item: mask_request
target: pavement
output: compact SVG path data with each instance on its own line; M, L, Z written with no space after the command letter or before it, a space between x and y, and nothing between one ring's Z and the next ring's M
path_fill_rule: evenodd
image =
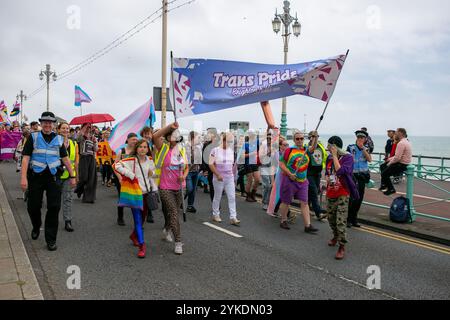
M163 217L160 211L154 212L155 224L145 224L145 237L148 247L147 257L141 260L136 257L137 251L128 238L132 228L132 218L129 210L125 209L126 227L116 225L116 189L98 185L96 204L84 204L78 199L74 199L73 208L75 233L64 232L62 222L58 236L58 251L49 252L42 237L34 241L30 239L31 225L20 191L19 178L11 164L0 163L0 175L3 185L7 185L6 194L44 299L101 299L199 300L262 299L285 300L350 299L364 300L395 299L437 299L448 300L450 296L450 248L445 246L368 226L348 229L349 243L346 248L346 258L340 262L334 259L336 249L326 246L331 234L327 223L312 220L319 231L316 235L304 234L301 218L287 231L280 228L278 219L268 216L261 208L261 203L248 203L238 196L237 205L241 227L232 226L228 224L226 197L222 201L222 224L213 224L210 219L211 207L209 195L198 189L196 202L197 214L188 214L186 224L180 220L184 253L181 257L173 254L173 244L161 240ZM68 287L74 266L80 270L80 289ZM371 289L373 270L379 270L380 289Z
M2 183L0 182L0 276L0 300L43 300L42 294L21 237L14 217L11 209Z

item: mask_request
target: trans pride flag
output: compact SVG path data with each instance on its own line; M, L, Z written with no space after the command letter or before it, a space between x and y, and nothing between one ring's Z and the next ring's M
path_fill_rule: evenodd
M79 87L80 86L75 86L75 106L81 107L81 103L84 102L90 103L92 101L88 94Z
M118 123L113 129L110 136L109 141L110 146L112 150L116 152L125 145L128 134L132 132L138 134L141 129L145 126L152 126L156 120L155 111L152 97L150 100L145 103L140 107L132 112L128 117Z
M331 58L302 63L285 65L274 65L206 59L173 58L173 79L172 88L175 97L170 96L172 104L176 113L177 117L183 117L206 113L259 102L272 100L294 95L302 95L328 102L333 94L338 79L348 55L340 55Z

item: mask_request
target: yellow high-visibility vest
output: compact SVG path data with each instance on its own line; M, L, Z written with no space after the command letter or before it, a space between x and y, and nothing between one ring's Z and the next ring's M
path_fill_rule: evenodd
M158 186L159 186L160 182L161 172L164 161L170 149L170 147L168 143L164 143L159 151L156 152L155 159L155 181ZM187 161L185 148L181 146L180 151L180 153L183 158L186 165L187 165Z
M74 178L76 175L75 168L76 150L77 143L69 139L69 143L70 147L68 151L70 161L71 161L72 166L72 170L74 174ZM65 169L63 175L62 173L61 179L65 179L69 178L69 173L67 169Z

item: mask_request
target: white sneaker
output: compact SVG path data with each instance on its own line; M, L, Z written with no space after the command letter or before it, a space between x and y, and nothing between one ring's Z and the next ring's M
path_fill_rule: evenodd
M230 219L230 224L235 226L239 226L239 225L241 221L236 218L232 218L234 219Z
M213 214L212 219L214 222L218 222L218 223L222 222L222 220L219 215L214 215Z
M263 210L267 210L268 209L268 205L266 204L264 204L262 208Z
M175 242L175 248L174 250L175 254L181 255L183 253L183 249L182 248L183 244L180 242Z
M164 227L163 232L163 234L162 239L168 242L172 242L174 241L170 230L166 230Z

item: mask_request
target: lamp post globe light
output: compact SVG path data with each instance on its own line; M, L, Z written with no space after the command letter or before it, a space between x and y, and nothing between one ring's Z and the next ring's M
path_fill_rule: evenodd
M41 71L39 75L39 79L42 81L44 79L44 75L46 77L47 91L47 105L46 110L49 111L49 89L50 77L52 77L52 80L55 81L57 80L57 76L55 71L51 71L50 68L50 64L46 64L46 68L45 71Z
M283 39L284 49L284 64L287 64L287 60L288 46L290 35L293 34L297 38L301 33L301 25L298 20L297 15L294 17L290 15L290 1L284 1L283 12L282 14L278 14L276 10L275 16L272 22L272 26L273 30L277 35L282 28L282 33L281 35ZM287 132L287 121L286 102L286 98L282 98L282 113L281 118L280 133L285 136ZM291 32L291 24L292 26L292 34Z

